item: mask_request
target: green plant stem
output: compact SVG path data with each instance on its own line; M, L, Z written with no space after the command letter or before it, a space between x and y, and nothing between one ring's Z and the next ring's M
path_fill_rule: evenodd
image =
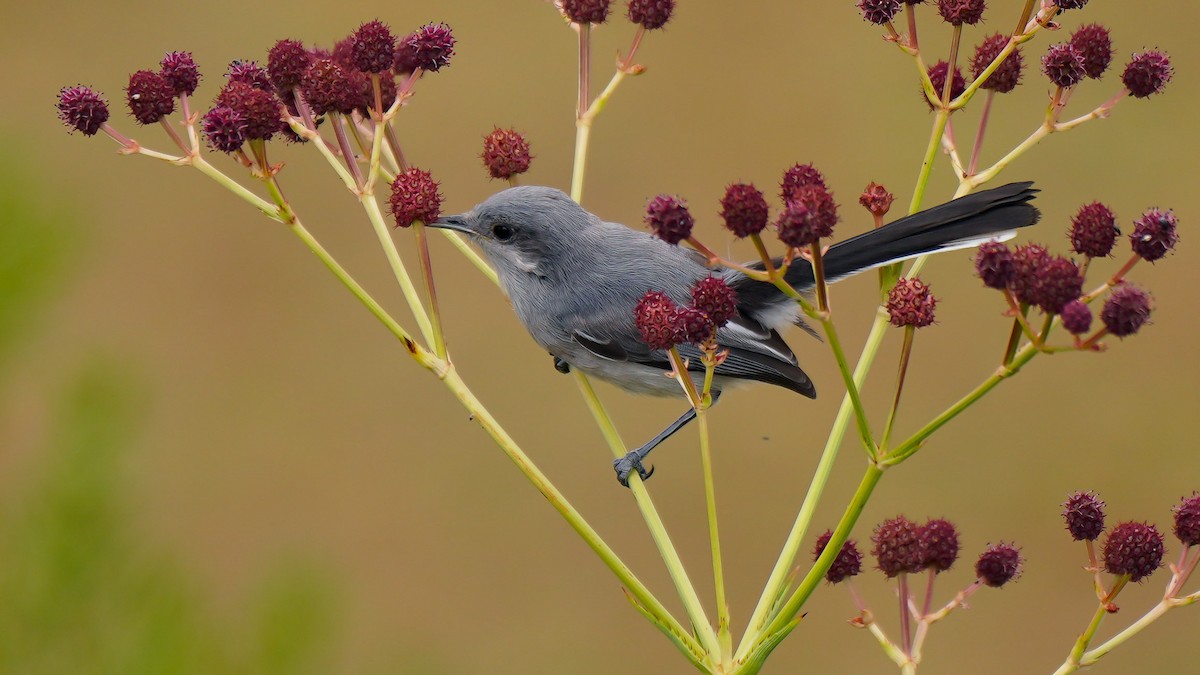
M649 531L667 568L702 645L702 651L712 655L719 654L718 641L704 613L698 596L669 537L645 486L638 475L634 473L629 478L629 486ZM620 459L626 454L625 446L610 416L600 400L586 375L576 369L571 369L583 396L615 458Z
M240 198L253 206L265 215L276 221L283 222L279 208L263 199L230 177L218 170L197 154L191 157L190 163L194 168L230 191Z
M439 358L447 359L447 350L441 323L440 310L438 302L427 238L428 238L426 227L421 221L415 221L412 226L416 241L424 286L429 304L429 310L428 314L432 333L434 349Z
M576 127L576 140L573 165L571 188L571 198L577 202L581 203L591 128L596 118L603 110L618 86L628 73L623 70L618 69L604 89L596 98L582 115L577 116Z
M423 305L419 295L392 239L375 196L359 194L359 200L371 223L395 277L415 319L426 344L434 344L435 336L431 321Z
M923 158L915 190L909 208L909 214L916 213L920 208L936 156L937 151L949 117L949 111L945 109L940 109L936 111L930 139Z
M730 630L730 617L726 594L716 508L710 437L708 422L708 408L706 404L697 410L697 420L700 436L700 448L704 480L708 522L717 607L717 635L721 648L722 661L726 666L732 656L732 638Z
M906 377L906 373L910 358L915 332L914 326L906 326L901 351L895 393L881 441L879 445L880 451L886 453L893 428Z

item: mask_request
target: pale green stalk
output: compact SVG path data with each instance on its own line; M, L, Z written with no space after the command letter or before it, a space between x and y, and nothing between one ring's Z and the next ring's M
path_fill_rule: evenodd
M359 201L372 225L395 277L414 316L426 344L435 343L435 334L430 319L392 238L377 201L373 196L359 194Z

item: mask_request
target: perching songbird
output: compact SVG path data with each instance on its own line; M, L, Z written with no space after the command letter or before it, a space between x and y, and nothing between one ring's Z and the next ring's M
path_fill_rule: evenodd
M672 369L666 352L646 346L634 321L634 309L647 290L661 291L681 305L689 303L692 284L709 275L721 276L737 294L737 316L716 331L717 346L729 354L715 369L712 390L714 403L721 391L740 381L758 381L783 387L813 399L817 391L779 332L790 325L804 326L797 304L772 284L754 280L735 270L709 268L705 257L692 249L671 245L647 233L598 218L556 188L523 185L498 192L464 214L444 217L429 225L463 232L482 249L523 324L537 343L555 357L555 366L565 373L571 367L638 394L683 396L678 383L663 375ZM831 246L823 256L826 278L830 282L918 255L974 247L988 240L1012 238L1016 229L1036 224L1041 214L1030 202L1037 191L1024 181L972 194L898 220ZM695 417L690 410L647 443L613 463L623 485L633 470L648 478L642 462L653 448ZM816 284L811 265L798 258L786 270L785 280L799 292L810 292ZM691 345L678 346L698 387L704 374L699 349ZM763 270L761 260L745 266Z

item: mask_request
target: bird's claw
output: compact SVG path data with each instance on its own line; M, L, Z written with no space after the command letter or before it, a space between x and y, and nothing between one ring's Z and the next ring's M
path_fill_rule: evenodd
M629 477L635 470L643 482L647 480L654 474L654 466L646 469L642 463L642 456L636 451L632 451L623 457L613 461L613 465L617 475L618 479L622 486L629 487Z
M562 374L566 374L570 373L570 364L564 360L558 357L554 357L554 364L555 370Z

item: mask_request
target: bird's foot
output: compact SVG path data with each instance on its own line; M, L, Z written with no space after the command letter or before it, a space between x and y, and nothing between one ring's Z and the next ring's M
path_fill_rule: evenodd
M554 366L555 370L562 374L566 374L570 373L570 365L564 360L558 357L554 357Z
M654 474L654 467L652 466L647 470L642 463L642 456L636 451L631 451L623 457L612 462L620 484L629 488L629 477L635 470L643 482L647 480Z

